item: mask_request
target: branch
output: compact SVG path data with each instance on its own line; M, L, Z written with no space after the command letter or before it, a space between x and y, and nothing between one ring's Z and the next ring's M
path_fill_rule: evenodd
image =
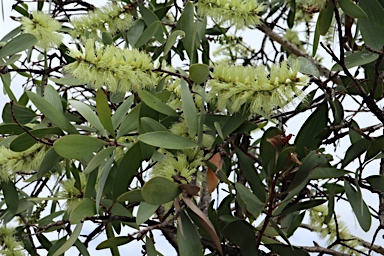
M316 65L319 70L321 75L324 76L334 82L335 84L342 85L342 82L339 76L336 75L328 69L316 61L309 55L305 52L301 50L295 45L291 43L272 30L266 23L261 23L257 28L264 33L273 40L280 44L281 45L288 51L293 54L304 57L311 61L312 63Z
M313 247L307 246L302 246L298 247L308 252L316 252L323 253L336 256L349 256L349 254L347 254L341 253L331 249L322 247L320 246L311 246Z

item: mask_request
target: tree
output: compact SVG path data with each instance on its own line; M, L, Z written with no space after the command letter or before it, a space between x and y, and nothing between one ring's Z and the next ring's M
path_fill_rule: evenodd
M119 247L137 241L143 241L143 254L158 255L157 230L161 233L180 255L307 255L312 252L333 255L357 255L384 254L384 248L376 243L377 236L384 226L384 137L379 134L384 122L380 101L383 97L384 0L282 0L276 1L258 0L140 1L113 1L99 8L83 0L59 1L14 1L12 18L21 24L1 39L0 58L1 81L9 102L4 105L0 127L0 188L3 195L0 232L2 251L5 255L61 255L73 247L83 255L89 255L90 242L102 233L106 239L95 248L109 250L112 255L119 255ZM373 237L363 239L352 235L336 206L347 201L363 231L375 230ZM293 244L291 238L303 229L319 234L319 240L312 245ZM366 202L367 196L379 198L377 205ZM90 223L94 230L86 232L82 225ZM295 121L300 125L297 132L290 132ZM15 91L23 89L23 95L18 98ZM251 35L252 43L242 38ZM373 165L376 173L369 172Z

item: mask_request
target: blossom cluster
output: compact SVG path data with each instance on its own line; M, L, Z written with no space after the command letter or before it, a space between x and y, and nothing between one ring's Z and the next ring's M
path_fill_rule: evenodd
M133 23L131 13L125 8L115 2L112 2L96 10L85 15L80 17L76 17L71 19L71 23L74 27L74 29L71 33L73 37L77 37L83 35L92 34L97 35L98 32L107 32L114 34L119 31L123 31L129 28Z
M338 249L341 252L343 252L349 255L360 255L353 249L362 245L358 240L358 239L352 236L349 232L346 226L342 221L338 220L337 226L333 217L326 225L324 222L325 219L328 214L328 209L325 205L321 205L310 209L310 225L318 232L320 237L323 239L328 237L329 243L333 243L338 236L342 242L348 246L344 246L340 245Z
M1 226L3 227L0 227L0 241L1 255L10 256L21 256L25 255L23 252L23 247L24 249L22 242L18 241L16 237L14 236L15 232L15 228L9 228L5 226Z
M232 112L238 112L244 105L248 108L251 114L259 114L261 110L268 114L274 109L279 108L283 108L293 101L295 95L300 99L304 98L304 92L296 86L306 85L309 80L306 76L298 77L299 61L294 62L291 68L285 61L278 65L273 65L268 73L263 65L255 67L232 66L221 63L215 66L212 75L213 79L208 81L209 95L211 101L217 97L217 107L221 110L226 108Z
M104 85L112 92L120 91L118 92L137 91L149 87L155 84L157 80L155 74L151 71L154 67L151 57L145 53L134 49L122 49L111 45L105 46L98 44L93 39L88 39L85 44L84 54L77 50L71 50L69 55L77 60L64 67L64 71L70 73L76 78L82 81L90 84L97 88L99 88Z
M197 10L199 15L210 17L220 24L228 22L230 25L234 25L237 29L242 29L247 26L255 26L260 24L260 14L266 7L254 0L199 0L197 3Z
M40 11L34 11L31 18L23 16L21 19L22 29L24 33L29 33L35 36L38 40L36 47L46 50L57 46L61 44L63 36L55 31L59 30L61 27L61 23L56 20L52 18L47 14Z
M17 172L28 172L35 171L39 168L42 161L46 153L46 148L42 143L38 143L30 148L22 152L15 152L3 146L0 146L0 181L9 181L15 176Z

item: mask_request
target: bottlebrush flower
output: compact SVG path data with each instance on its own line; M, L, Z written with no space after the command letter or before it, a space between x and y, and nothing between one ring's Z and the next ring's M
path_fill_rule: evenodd
M4 255L21 256L26 255L22 252L24 247L22 243L23 242L18 241L16 237L14 235L16 232L15 228L10 228L5 226L1 226L3 227L0 227L0 246L2 253L0 254Z
M64 67L64 71L71 73L75 77L98 88L104 85L112 92L121 91L119 92L136 91L155 85L157 81L156 75L152 72L153 64L151 57L145 53L134 49L122 49L111 45L105 46L95 43L93 39L88 39L85 44L84 54L77 50L73 50L68 54L77 60Z
M257 114L262 110L268 114L274 109L278 108L282 108L292 102L295 96L301 99L304 99L304 93L297 87L307 84L309 80L307 76L298 77L299 62L295 61L292 67L288 67L287 63L283 62L279 65L273 65L268 75L264 66L253 67L233 66L225 64L219 64L215 66L212 76L214 78L208 81L209 93L209 98L213 99L217 97L217 107L222 110L228 108L231 112L235 112L239 111L241 107L245 105L249 110L251 114Z
M211 18L219 23L223 23L227 22L231 25L234 25L236 28L241 29L247 26L255 26L260 24L260 14L266 7L254 0L199 0L197 3L197 11L199 15L212 17Z
M56 32L58 30L61 28L61 23L56 20L52 18L47 14L40 11L34 11L31 18L23 17L21 19L22 29L24 33L29 33L33 35L38 39L37 47L41 49L46 50L50 48L53 48L61 44L62 40L62 35Z

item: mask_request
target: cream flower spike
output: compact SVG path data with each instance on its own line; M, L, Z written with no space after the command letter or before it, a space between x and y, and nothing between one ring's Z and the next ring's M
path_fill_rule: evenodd
M74 27L73 33L71 33L73 37L77 37L81 35L85 35L90 32L96 34L99 32L104 32L109 31L112 35L119 31L123 31L127 29L132 26L133 22L132 16L128 9L120 5L115 2L112 2L98 9L83 16L71 19L71 23Z
M56 20L52 18L47 14L40 11L33 11L32 14L32 18L22 17L21 20L22 28L24 33L29 33L35 36L39 40L35 47L45 50L59 46L61 44L63 36L55 31L59 30L61 27L61 23Z
M209 92L209 96L212 100L217 97L217 105L220 111L230 106L230 112L237 112L245 105L248 107L251 114L258 114L261 110L268 114L273 110L279 108L284 108L294 100L295 96L302 100L305 96L304 92L297 86L302 86L307 84L309 80L307 76L298 77L299 62L297 60L290 68L284 61L279 65L273 65L268 75L264 66L253 67L233 66L225 64L219 64L215 66L212 75L213 79L208 81Z
M260 4L255 0L199 0L197 3L197 11L199 15L212 17L211 18L219 23L224 23L228 22L230 25L234 25L238 29L242 29L247 26L255 26L261 23L259 14L266 9L264 5Z
M84 54L77 50L71 50L69 55L77 60L76 61L64 67L65 71L70 73L75 77L98 88L104 85L112 92L121 91L119 92L136 91L144 89L154 85L157 79L152 70L154 67L151 57L145 53L134 49L122 49L112 45L106 46L99 44L92 39L88 39L85 44Z
M22 242L17 240L15 236L16 231L15 228L5 227L7 226L3 225L0 227L0 231L1 251L1 255L2 255L23 256L25 251L24 250L24 246Z

